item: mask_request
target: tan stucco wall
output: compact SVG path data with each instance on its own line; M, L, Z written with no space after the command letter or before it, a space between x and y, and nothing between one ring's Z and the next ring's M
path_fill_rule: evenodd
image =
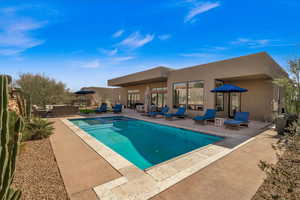
M272 80L270 79L255 79L253 80L236 81L226 82L227 83L232 84L240 87L248 89L248 92L242 93L241 96L241 110L250 112L250 119L264 121L268 121L272 120L273 104L273 99L275 99L274 85L272 84ZM225 105L226 113L227 111L227 100Z
M168 82L168 105L173 106L173 101L172 97L173 93L172 89L173 83L197 80L204 80L204 110L215 107L215 94L210 92L211 90L215 88L215 80L223 80L228 83L232 83L245 88L249 89L249 92L243 94L242 101L242 110L250 112L250 119L263 120L270 120L272 117L272 107L270 106L275 94L272 79L282 76L288 76L271 57L264 53L260 53L228 60L196 66L186 68L178 70L169 71ZM203 112L195 111L188 111L188 114L192 116L199 114L203 114ZM227 113L227 109L224 113L221 112L217 114L222 116L222 115ZM227 98L225 98L225 108L227 108Z

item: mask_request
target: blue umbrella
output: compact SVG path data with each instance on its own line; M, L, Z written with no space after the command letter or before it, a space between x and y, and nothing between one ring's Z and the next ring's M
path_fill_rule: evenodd
M80 105L84 103L85 102L86 105L84 106L87 106L87 100L86 95L91 94L95 94L95 91L89 90L80 90L76 92L73 93L75 94L80 96L80 97L84 97L84 101L82 98L80 98Z
M236 92L240 93L245 92L249 91L248 90L234 85L228 84L223 84L223 85L216 88L210 91L213 92L221 92L225 93Z
M95 92L96 91L84 90L80 90L76 92L74 92L74 94L83 95L90 94L94 94Z
M238 93L247 92L248 90L234 85L228 84L223 84L223 85L216 88L210 91L213 92L218 93L216 92L224 93L228 93L228 116L230 116L230 93L235 92L233 93Z

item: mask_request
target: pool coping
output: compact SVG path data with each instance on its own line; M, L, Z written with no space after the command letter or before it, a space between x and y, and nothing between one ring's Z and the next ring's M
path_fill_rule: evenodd
M201 169L254 139L254 137L242 142L233 148L229 148L217 145L219 143L226 140L226 136L222 141L199 148L176 157L144 170L140 169L117 153L75 125L67 119L61 119L64 124L68 127L98 154L102 157L114 168L124 176L93 188L97 195L101 199L148 199L152 197L177 183L185 178L190 176ZM184 127L173 126L174 127L200 132L195 130ZM131 115L126 117L134 118ZM150 119L149 122L153 122Z

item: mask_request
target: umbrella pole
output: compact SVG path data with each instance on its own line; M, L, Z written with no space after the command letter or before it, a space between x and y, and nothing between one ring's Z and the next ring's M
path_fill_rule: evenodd
M242 105L242 101L241 97L242 97L240 92L240 103L239 101L240 106L239 104L240 108L239 107L240 111L241 113L242 111L241 109Z
M230 99L230 91L228 94L228 118L232 117L230 115L230 102L231 104Z

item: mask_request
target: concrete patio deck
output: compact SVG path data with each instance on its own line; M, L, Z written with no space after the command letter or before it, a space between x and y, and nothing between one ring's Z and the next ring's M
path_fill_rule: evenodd
M250 200L262 183L265 177L265 173L260 170L258 166L260 159L268 162L275 163L277 158L274 151L271 146L271 144L276 143L277 139L274 138L275 132L273 131L265 131L250 142L224 157L220 159L203 169L154 197L153 196L152 200L218 200Z
M100 185L117 178L121 177L121 174L110 166L110 164L97 154L81 140L69 129L58 119L51 119L55 122L54 126L55 128L55 133L50 138L51 143L56 159L58 165L68 194L70 199L79 200L85 200L83 199L92 200L97 199L95 194L92 188L98 185Z
M266 130L267 124L258 122L251 122L249 128L245 128L237 131L208 125L205 126L195 125L191 119L169 121L162 119L154 119L142 116L137 113L128 111L121 114L123 115L167 125L209 133L226 137L226 139L218 144L222 149L225 148L226 152L219 157L217 161L199 171L194 167L192 173L181 177L174 181L174 174L180 173L166 164L167 168L164 166L158 167L153 171L150 170L145 173L129 167L117 170L111 164L104 159L86 144L59 120L55 120L56 133L51 137L51 141L55 155L69 195L71 199L98 199L92 189L107 187L109 182L111 189L115 188L114 196L110 196L116 199L126 199L126 194L122 194L125 188L132 191L134 184L128 184L134 180L137 181L136 177L143 177L142 182L148 182L151 195L145 196L128 196L133 199L147 199L156 194L155 199L196 199L192 196L200 197L196 193L202 190L207 191L202 193L204 199L216 199L216 189L223 187L224 191L232 191L232 197L239 197L233 193L240 193L245 190L246 197L252 196L262 181L263 173L258 169L257 165L260 159L270 161L274 161L275 154L272 150L270 144L275 140L265 135L274 134L271 130L261 134L254 139L252 137ZM249 176L254 179L248 183L244 183L246 179L237 180L238 171L245 172L244 176ZM198 186L190 188L190 193L186 195L187 188L179 186L187 180ZM150 186L159 183L162 187L158 190ZM236 147L249 139L253 139L246 144L238 148ZM173 178L168 183L166 188L166 181L168 177ZM247 174L247 168L252 168L252 173ZM122 184L124 185L119 193L117 188ZM166 176L160 172L168 172L173 171ZM183 192L186 196L175 195ZM230 153L232 148L237 148L234 152ZM203 170L212 170L203 174ZM209 154L205 153L205 155L214 155L210 152ZM224 184L229 187L225 190ZM106 200L109 196L103 196ZM220 153L220 148L216 149ZM126 184L131 186L125 187ZM152 190L156 190L153 194ZM250 164L245 166L245 163ZM211 173L211 176L206 175ZM197 155L204 155L200 153ZM251 154L255 156L248 156ZM222 168L221 166L228 166ZM238 169L236 171L231 169ZM259 152L256 151L263 150Z

